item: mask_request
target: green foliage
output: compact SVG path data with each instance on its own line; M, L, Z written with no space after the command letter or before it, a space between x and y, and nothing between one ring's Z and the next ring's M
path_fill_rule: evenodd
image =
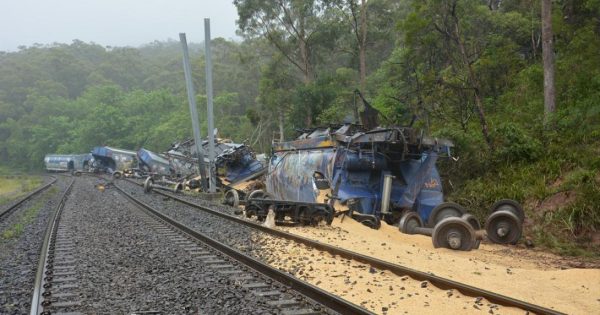
M440 163L448 197L465 205L483 219L490 204L501 198L513 198L523 202L534 226L525 232L538 243L566 254L589 254L589 233L600 230L598 185L600 169L600 31L598 27L600 2L596 0L556 2L553 8L557 109L546 129L543 123L543 80L539 1L503 1L499 8L490 8L485 0L370 0L365 12L354 1L321 0L271 2L259 0L236 0L240 31L245 37L241 43L220 39L212 40L216 126L220 137L247 142L258 151L267 152L274 136L282 130L286 139L294 135L294 129L354 120L357 107L353 92L359 85L359 56L356 12L367 13L366 67L368 76L365 97L383 114L382 125L405 125L416 115L416 125L434 136L453 139L455 160ZM154 42L139 48L109 48L74 40L72 44L26 47L17 52L0 54L0 168L40 169L44 153L82 153L94 146L104 144L131 149L143 147L156 151L167 149L172 141L192 136L178 41ZM207 133L203 46L191 43L193 77L203 135ZM577 197L555 210L540 214L539 204L564 191ZM490 146L483 137L482 112L490 133Z
M0 236L0 241L4 239L9 239L19 237L23 232L26 226L32 223L37 216L40 210L49 199L59 191L56 187L52 187L44 192L41 198L23 212L20 215L17 220L13 225L4 230Z
M497 148L494 154L495 158L501 161L505 161L509 163L521 161L535 161L543 152L543 148L540 141L530 136L519 126L510 122L506 122L498 125L493 134Z
M378 87L374 104L384 113L399 121L405 120L407 113L419 115L419 125L430 129L435 136L452 138L456 145L454 153L460 159L441 164L442 174L447 179L448 197L474 210L483 220L489 206L499 198L513 198L526 203L526 210L534 223L534 229L525 232L538 242L565 254L590 254L589 233L600 230L598 195L600 121L598 101L600 63L600 36L596 1L553 7L557 72L556 77L557 112L551 118L553 128L543 128L543 75L541 59L539 3L530 2L505 1L499 10L490 10L483 1L468 0L448 1L414 1L413 9L401 23L404 41L371 77L371 84ZM473 96L476 88L483 98L483 108L490 128L493 148L488 151L482 138ZM536 205L560 192L567 191L578 197L541 217ZM459 44L462 40L474 75L469 75ZM554 182L563 182L557 189Z
M3 174L0 177L0 205L6 204L9 201L17 199L33 190L37 188L41 185L42 181L41 177L35 176L29 176L15 175L15 173L9 173L9 171L2 168L0 168L0 174Z
M163 152L174 141L191 137L191 127L180 54L179 42L158 42L139 48L105 48L97 45L75 41L70 45L61 44L23 48L16 53L0 53L0 165L27 170L43 168L42 159L46 153L86 153L95 145L108 145L134 150L142 147ZM245 116L246 108L254 104L259 87L249 84L258 80L252 78L260 65L258 56L263 46L250 42L241 44L215 38L213 45L215 116L221 136L239 141L245 140L253 128ZM204 66L203 55L192 59L197 92L204 91ZM198 102L200 119L206 136L206 98L201 96ZM198 53L199 45L190 44L192 53ZM250 47L255 49L251 52L243 53Z

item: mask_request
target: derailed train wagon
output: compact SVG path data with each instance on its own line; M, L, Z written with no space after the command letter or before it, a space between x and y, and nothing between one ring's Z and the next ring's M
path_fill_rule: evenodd
M483 231L478 220L460 205L444 201L441 179L435 163L442 156L450 157L451 141L429 137L411 127L376 128L371 130L363 130L360 126L347 124L340 126L307 130L294 141L274 143L266 179L266 192L255 191L246 199L246 216L256 216L260 220L265 218L267 211L273 210L277 220L282 221L289 217L293 221L301 223L314 222L330 211L349 214L353 218L372 228L379 228L382 219L390 224L397 225L402 232L409 234L431 235L434 247L442 247L460 250L470 250L479 246L480 240L487 236L490 241L503 244L515 244L521 237L524 214L520 204L512 200L500 200L492 206Z
M143 154L144 158L138 153L140 157L140 163L147 165L154 165L160 171L152 178L153 184L164 184L174 187L186 187L190 189L199 189L198 163L197 156L193 140L188 140L183 142L173 144L170 150L162 154L156 154L149 151ZM253 151L247 145L234 143L228 140L220 139L215 140L215 163L217 175L217 189L222 190L228 190L261 176L266 170L266 166L258 161ZM207 152L208 141L203 141L204 152ZM169 170L164 169L165 165L164 161L168 162ZM208 163L208 156L203 156L207 165ZM183 186L176 185L180 182ZM149 189L151 185L146 185Z
M255 154L250 147L244 144L226 143L228 148L222 151L217 157L216 165L217 171L217 175L221 178L222 184L230 186L236 186L241 183L251 180L263 175L266 171L266 166L257 159Z
M171 176L175 173L174 169L171 165L169 160L165 157L146 149L143 148L137 151L137 156L139 164L138 167L142 174L154 174L167 176Z
M348 124L340 126L308 130L295 140L274 144L266 181L268 193L276 199L311 202L324 202L327 194L330 204L334 200L338 210L346 209L350 211L353 218L371 227L378 228L381 217L390 223L398 222L402 214L408 210L416 211L426 223L433 209L444 201L440 177L435 164L440 155L450 156L451 141L427 137L410 127L382 128L366 131L356 125ZM327 190L325 194L319 190L318 184Z
M124 170L137 167L137 152L105 146L100 146L92 148L91 154L94 160L92 164L92 170L94 171L105 172L113 175L118 178L122 176Z
M45 167L47 171L84 171L88 170L92 160L93 160L91 154L47 154L44 159Z
M233 186L246 181L259 177L266 171L266 167L256 159L255 153L247 145L235 143L225 139L216 139L214 148L215 150L215 165L219 182L218 184L222 186ZM167 152L168 156L180 163L181 172L189 172L192 165L197 166L197 154L193 139L175 144L171 150ZM208 141L203 141L204 158L207 165L209 161L207 154L208 150ZM196 163L189 163L193 161Z

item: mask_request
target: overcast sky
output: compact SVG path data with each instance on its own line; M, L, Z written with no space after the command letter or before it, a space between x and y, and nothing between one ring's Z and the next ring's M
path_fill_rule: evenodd
M185 32L189 42L201 42L204 38L203 18L211 18L211 38L221 37L240 40L235 34L237 13L231 0L0 0L0 51L15 51L19 45L31 45L35 43L47 44L56 42L63 43L71 43L73 38L106 46L137 46L157 40L178 39L178 33Z

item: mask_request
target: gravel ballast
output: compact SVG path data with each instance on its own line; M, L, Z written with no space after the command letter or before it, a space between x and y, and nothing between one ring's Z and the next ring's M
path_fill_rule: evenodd
M21 205L0 223L0 314L26 314L29 310L41 246L48 223L62 194L70 182L71 178L63 176L57 176L57 180L52 186Z
M69 247L69 257L61 260L73 260L74 272L70 293L78 296L74 307L63 309L59 311L75 311L87 314L129 314L135 312L160 312L164 314L275 314L281 312L272 304L273 298L257 296L247 288L248 281L271 283L268 279L250 276L251 280L238 280L215 270L216 266L208 263L226 264L229 259L222 257L201 259L207 255L194 257L193 252L201 249L190 249L194 244L160 224L135 206L104 180L93 177L82 176L78 178L63 211L59 225L61 239L68 240L69 245L61 245L57 240L57 247ZM299 302L303 299L291 293L288 298ZM312 304L300 303L305 308Z
M377 313L392 314L408 312L427 313L451 312L458 313L471 313L481 311L473 307L475 301L472 297L455 294L449 299L446 291L433 286L422 287L421 282L405 276L399 276L387 271L376 270L365 264L352 260L344 259L290 240L274 236L269 234L184 204L170 198L155 193L145 194L140 186L130 182L121 180L117 184L144 202L151 205L166 215L190 227L271 265L332 293ZM202 199L178 194L177 197L188 200L196 204L232 215L236 209L228 206L212 203ZM476 307L497 312L499 306L484 300ZM522 310L511 308L501 307L501 313L522 313Z

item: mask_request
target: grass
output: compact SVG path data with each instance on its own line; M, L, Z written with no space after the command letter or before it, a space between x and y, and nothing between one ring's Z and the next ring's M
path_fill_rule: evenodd
M0 177L0 205L7 203L20 197L39 187L43 181L41 177L37 176L15 175L4 175Z
M488 208L497 200L506 198L515 199L524 205L527 220L525 224L524 236L533 240L536 245L561 255L578 256L600 258L600 244L592 242L592 234L600 232L600 156L597 151L600 146L600 140L585 145L557 141L546 145L542 155L533 161L501 162L489 162L480 168L488 168L475 176L469 176L470 169L478 169L470 165L459 165L460 171L452 170L450 178L455 184L448 194L448 199L463 205L483 221L488 214ZM567 201L558 201L554 207L541 206L542 202L561 193L568 193L572 198Z
M58 188L53 186L43 193L43 195L30 207L25 210L21 215L16 223L4 231L0 234L0 238L5 239L9 239L19 237L23 232L25 227L31 223L37 216L41 208L47 203L50 198L58 192Z

